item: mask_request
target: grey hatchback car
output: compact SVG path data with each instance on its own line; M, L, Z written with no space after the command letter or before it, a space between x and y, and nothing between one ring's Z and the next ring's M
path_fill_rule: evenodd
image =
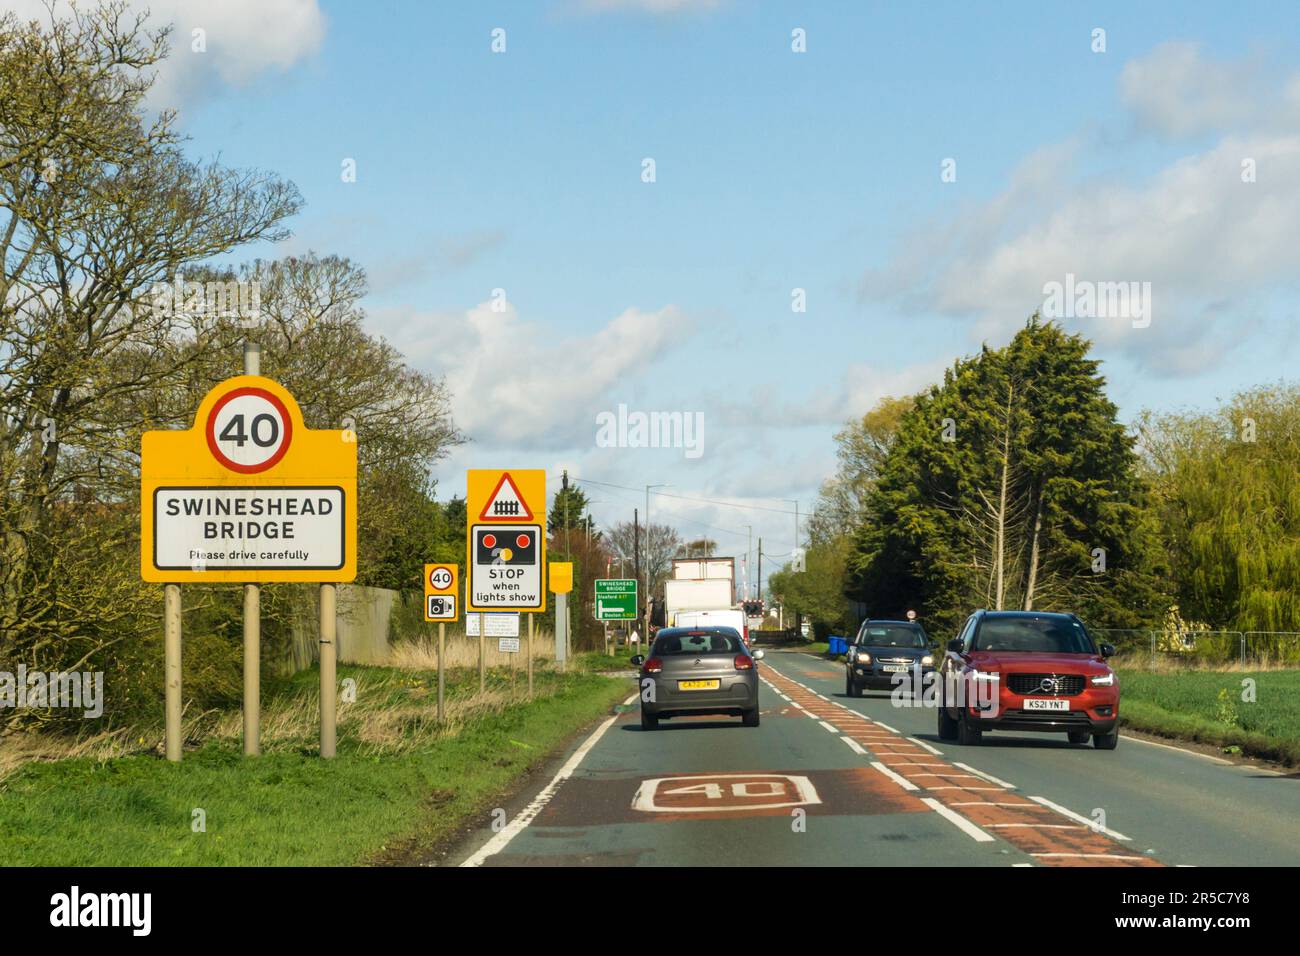
M657 635L647 657L634 656L630 662L640 667L639 691L642 729L649 730L657 728L659 720L689 714L724 714L742 717L744 727L759 726L759 709L757 663L765 654L762 650L750 651L734 628L717 626L662 628Z

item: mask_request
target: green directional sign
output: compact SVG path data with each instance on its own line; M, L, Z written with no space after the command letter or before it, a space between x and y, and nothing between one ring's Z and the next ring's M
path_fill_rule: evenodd
M620 621L635 620L637 616L637 581L633 579L596 579L595 583L595 602L596 620L601 621Z

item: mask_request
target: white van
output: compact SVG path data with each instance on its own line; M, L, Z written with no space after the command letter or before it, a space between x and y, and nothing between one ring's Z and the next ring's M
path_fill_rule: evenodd
M722 626L734 629L748 646L749 642L749 627L743 610L735 609L679 611L673 615L673 626L680 627Z

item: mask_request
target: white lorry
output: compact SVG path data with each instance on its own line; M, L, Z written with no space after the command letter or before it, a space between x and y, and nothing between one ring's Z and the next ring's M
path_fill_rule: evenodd
M677 559L673 560L673 576L665 582L665 621L668 626L704 626L709 625L733 627L748 644L748 628L744 611L736 606L734 588L734 558L709 557L705 558Z

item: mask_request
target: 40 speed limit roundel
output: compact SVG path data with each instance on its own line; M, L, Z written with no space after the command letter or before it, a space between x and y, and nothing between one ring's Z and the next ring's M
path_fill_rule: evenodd
M290 446L293 431L292 420L283 402L265 388L252 386L235 389L222 396L212 408L206 423L206 439L213 456L226 468L242 474L255 474L272 468L283 458Z

